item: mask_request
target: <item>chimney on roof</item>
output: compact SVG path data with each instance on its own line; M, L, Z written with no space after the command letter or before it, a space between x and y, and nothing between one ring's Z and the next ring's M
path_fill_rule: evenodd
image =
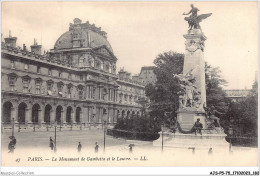
M27 45L23 44L23 51L27 51L26 46Z
M126 75L126 79L131 79L131 73L128 73L127 71Z
M31 48L31 52L34 52L36 54L41 55L41 51L42 45L38 45L37 41L38 40L34 39L34 44L30 46Z
M119 79L125 79L126 77L126 72L122 69L118 72L119 76Z
M11 35L11 31L9 31L9 37L5 38L4 37L5 43L6 45L12 47L16 47L16 45L17 37L12 37Z

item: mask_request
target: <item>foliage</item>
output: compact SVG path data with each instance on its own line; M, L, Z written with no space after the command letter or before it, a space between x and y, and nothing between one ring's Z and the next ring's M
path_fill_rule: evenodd
M154 133L158 133L160 130L160 124L155 121L156 120L150 119L151 118L147 115L143 115L142 117L137 117L137 116L130 118L124 118L118 119L116 124L114 128L115 129L130 131L135 132L139 132Z
M151 110L150 115L156 119L157 121L161 121L164 116L164 112L171 112L175 113L178 108L178 93L180 90L180 86L177 79L173 77L173 74L178 74L182 73L184 57L184 54L177 53L175 52L169 51L158 55L154 61L155 66L156 66L154 71L156 75L157 79L157 81L154 86L153 84L148 84L146 87L146 96L149 97L152 111ZM175 115L177 114L172 114Z
M155 73L157 78L157 82L153 85L149 83L146 87L146 93L147 97L151 100L151 108L152 110L150 114L151 116L156 118L160 121L162 121L162 118L168 118L163 120L169 123L170 119L168 119L177 116L176 112L179 107L178 97L179 98L178 92L181 90L177 79L173 77L173 74L181 74L183 70L184 54L169 51L158 55L154 61L155 66ZM205 74L206 88L207 106L210 107L214 106L214 108L220 112L224 113L228 111L227 100L225 94L222 87L228 83L221 77L221 70L217 67L213 67L207 63L205 63ZM171 114L166 117L164 116L164 112L171 112Z
M229 126L233 128L234 130L234 135L237 136L257 136L258 128L257 126L258 122L258 110L258 86L257 82L255 82L252 89L247 97L237 102L230 102L229 109L226 115L228 118L229 116L229 123L228 121Z
M221 71L219 67L213 67L206 62L205 65L205 72L206 90L206 99L207 107L212 107L213 105L216 109L217 110L221 112L226 112L228 107L227 105L228 101L225 96L225 92L223 90L223 85L224 87L227 83L227 81L222 78L221 77Z

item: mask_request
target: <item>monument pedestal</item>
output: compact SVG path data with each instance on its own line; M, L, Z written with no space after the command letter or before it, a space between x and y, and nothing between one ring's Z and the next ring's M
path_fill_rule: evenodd
M229 150L229 143L225 141L226 134L222 133L223 134L208 134L204 132L204 129L201 136L200 134L195 135L194 133L190 134L175 133L169 132L164 132L163 135L163 143L164 147L169 148L184 149L195 148L195 150L207 150L208 152L209 148L212 148L214 152L215 151L224 151L228 152ZM158 146L158 147L162 146L162 134L160 131L160 138L154 141L153 142L153 146Z
M181 110L177 112L177 121L179 122L181 129L187 131L191 130L197 120L198 119L199 119L203 126L203 128L207 128L205 117L205 112L201 111L185 110Z

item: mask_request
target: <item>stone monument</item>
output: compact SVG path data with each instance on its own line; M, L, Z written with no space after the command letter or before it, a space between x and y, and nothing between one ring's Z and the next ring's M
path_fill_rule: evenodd
M198 9L192 5L189 13L183 15L190 15L191 16L183 18L188 21L189 27L188 33L184 35L185 40L185 54L184 59L183 74L175 75L172 76L178 79L182 89L179 93L179 109L177 112L177 116L176 131L174 133L170 131L164 132L165 146L172 147L189 147L209 148L215 146L220 146L228 148L228 144L225 140L225 135L221 127L212 125L215 120L219 124L218 117L208 115L211 111L206 106L206 96L205 73L204 48L204 43L207 38L203 33L199 24L204 19L212 15L211 13L199 15L197 15ZM194 124L197 121L202 124L202 133L195 134ZM160 145L158 142L162 140L162 136L158 140L154 141L154 145Z

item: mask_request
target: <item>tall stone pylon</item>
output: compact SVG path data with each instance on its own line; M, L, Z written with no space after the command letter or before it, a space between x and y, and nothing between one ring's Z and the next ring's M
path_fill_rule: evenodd
M185 34L184 37L186 39L185 44L185 54L184 61L183 74L185 75L189 73L191 73L195 78L195 85L200 92L201 96L201 102L199 106L198 110L203 111L204 111L203 106L204 102L206 106L206 95L205 74L205 70L204 49L204 41L208 38L202 33L201 29L193 29L188 31L188 34Z
M187 79L184 90L187 92L181 97L184 97L182 101L182 105L177 113L177 119L180 126L183 130L187 131L191 130L193 126L197 119L200 119L201 124L202 123L204 128L207 128L205 111L202 104L206 104L206 96L205 73L204 49L204 41L206 40L206 36L202 33L201 29L192 29L187 32L184 36L185 40L185 51L183 72L183 76Z

